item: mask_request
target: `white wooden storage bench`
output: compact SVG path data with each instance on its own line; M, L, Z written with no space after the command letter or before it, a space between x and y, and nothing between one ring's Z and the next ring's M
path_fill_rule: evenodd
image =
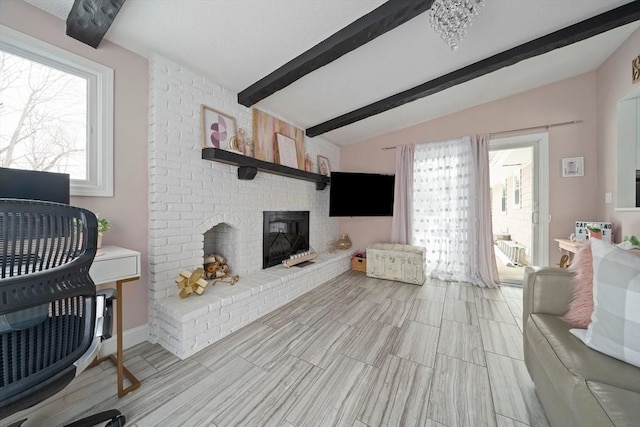
M425 274L424 269L426 257L424 247L399 244L383 243L375 243L368 246L366 250L367 266L366 276L404 282L418 285L422 285L425 280Z

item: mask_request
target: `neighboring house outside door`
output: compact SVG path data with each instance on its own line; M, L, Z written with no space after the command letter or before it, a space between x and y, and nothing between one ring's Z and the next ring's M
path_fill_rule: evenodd
M494 239L501 250L513 261L523 265L532 265L532 229L531 225L533 208L532 209L533 193L533 167L531 147L496 151L491 152L490 161L490 171L492 202L492 220Z

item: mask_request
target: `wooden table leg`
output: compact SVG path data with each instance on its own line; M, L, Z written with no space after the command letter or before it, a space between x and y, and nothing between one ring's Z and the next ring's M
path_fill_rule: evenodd
M123 282L128 281L138 280L138 278L132 279L120 280L116 282L117 288L117 358L116 365L117 363L118 392L118 396L121 397L138 388L141 383L129 370L124 367L123 344L123 332L122 317L123 297L122 286ZM128 388L124 389L124 378L125 372L132 384Z
M570 256L567 254L563 254L561 257L559 264L558 264L560 268L568 268L569 266Z
M116 356L112 354L98 359L91 365L94 366L99 364L106 360L110 360L117 366L117 374L118 396L122 397L140 387L141 383L124 365L123 358L123 337L122 314L123 299L122 294L122 283L139 279L138 277L134 278L120 280L116 282L116 287L117 297L116 301L117 317L117 334L116 338L117 346ZM124 388L124 378L125 374L131 383L130 387Z

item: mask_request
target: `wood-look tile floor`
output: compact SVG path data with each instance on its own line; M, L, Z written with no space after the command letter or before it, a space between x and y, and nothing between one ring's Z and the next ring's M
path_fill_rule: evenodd
M485 289L459 283L448 283L430 279L422 286L369 278L362 273L349 271L245 327L186 360L180 360L157 345L144 343L125 351L126 366L142 380L141 388L120 399L116 395L115 368L107 364L85 371L62 392L37 406L1 421L2 426L24 417L30 417L25 426L59 425L100 410L116 408L123 412L130 426L348 426L544 426L548 424L523 361L522 338L522 288L504 286L499 289Z

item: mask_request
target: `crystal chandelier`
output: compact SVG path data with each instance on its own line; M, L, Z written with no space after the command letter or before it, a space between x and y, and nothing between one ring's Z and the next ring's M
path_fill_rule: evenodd
M431 25L434 30L453 50L457 49L458 44L465 34L473 16L477 15L484 4L484 0L435 0L432 5L428 13Z

